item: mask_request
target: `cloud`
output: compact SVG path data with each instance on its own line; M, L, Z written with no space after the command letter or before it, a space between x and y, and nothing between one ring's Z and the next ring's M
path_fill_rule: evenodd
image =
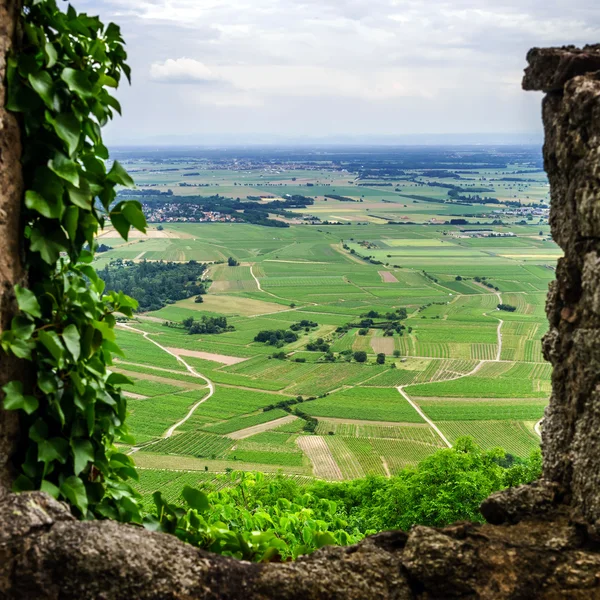
M153 128L167 133L188 132L192 122L198 131L232 132L243 131L317 134L367 132L527 131L539 128L539 95L521 93L520 84L526 51L533 46L591 43L600 39L600 13L595 0L360 0L102 0L77 0L78 6L122 24L134 78L133 87L120 89L126 127L133 123L145 132L152 121ZM155 82L190 85L156 86Z
M152 80L163 83L184 84L220 84L225 83L223 79L214 73L202 62L190 58L182 57L175 59L170 58L162 62L155 62L150 67L150 75Z

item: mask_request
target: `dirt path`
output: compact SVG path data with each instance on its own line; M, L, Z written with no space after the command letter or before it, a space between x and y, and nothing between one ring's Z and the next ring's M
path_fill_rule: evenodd
M415 410L430 426L440 437L449 449L452 445L441 431L435 424L420 408L404 391L404 386L398 386L397 388L399 392Z
M144 400L149 399L149 397L144 395L138 394L132 392L124 391L123 393L125 397L131 398L134 399Z
M276 428L280 426L298 419L295 415L287 415L287 416L271 421L236 431L227 435L227 437L238 440L250 437L256 434Z
M250 273L254 279L256 283L258 290L264 292L258 279L254 274L253 271L253 265L251 265L250 268Z
M254 279L258 288L258 291L260 291L271 296L280 300L286 300L287 302L287 299L283 298L263 289L260 284L259 280L255 275L253 271L253 265L250 265L250 273Z
M208 387L208 393L191 407L186 416L181 420L169 428L162 437L167 438L171 437L176 429L186 422L200 405L205 402L214 394L215 390L213 383L206 377L199 373L182 358L171 352L168 349L149 337L149 333L132 327L122 323L118 323L117 325L128 330L141 334L146 339L154 344L162 350L177 359L180 363L184 365L191 375L205 381ZM132 448L131 453L135 452L138 448Z
M384 456L380 456L380 458L382 462L383 467L387 477L390 478L391 476L391 472L390 472L388 464Z
M497 355L495 361L495 362L499 362L500 360L501 355L502 351L502 336L501 329L504 322L503 320L499 319L498 318L499 322L497 330L497 336L498 340L497 344L498 346Z
M323 438L319 436L300 436L296 440L299 447L308 457L313 465L313 469L315 476L325 479L332 480L343 480L343 475L330 450Z

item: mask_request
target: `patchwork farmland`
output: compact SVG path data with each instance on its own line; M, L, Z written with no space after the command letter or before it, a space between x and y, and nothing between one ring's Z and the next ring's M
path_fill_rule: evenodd
M545 294L560 252L550 239L544 216L531 222L492 215L492 206L458 206L413 198L440 193L442 178L416 176L395 188L349 183L353 176L333 170L289 171L284 178L226 169L198 170L198 179L189 177L188 185L208 185L207 195L245 186L244 193L270 200L294 193L314 196L314 204L281 217L288 227L267 227L245 223L210 223L168 222L151 225L147 236L135 236L121 244L107 229L100 240L110 248L97 259L96 269L144 261L206 262L206 292L199 303L190 297L135 316L134 321L118 328L117 341L124 353L112 367L133 381L124 387L129 399L129 426L135 442L128 447L139 465L163 473L165 486L185 472L196 481L230 469L253 469L265 472L339 480L372 474L390 476L467 434L484 448L502 447L516 457L525 457L539 446L539 427L550 391L551 369L542 357L541 340L547 328L544 312ZM504 172L523 183L503 181L492 170L476 169L477 177L492 181L498 197L507 198L509 182L523 199L542 201L546 184L539 176L520 177L516 163ZM131 159L129 166L139 167L138 185L164 191L190 163L174 163L163 176L157 164ZM231 330L216 334L190 334L182 327L165 327L166 322L224 316ZM277 345L255 340L259 332L290 331L296 327L296 339ZM331 191L346 200L326 198ZM450 217L465 221L458 225L449 223Z

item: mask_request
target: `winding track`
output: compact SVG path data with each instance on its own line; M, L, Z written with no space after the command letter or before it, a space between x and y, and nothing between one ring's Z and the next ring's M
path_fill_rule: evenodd
M502 344L502 333L501 331L504 321L497 317L493 317L498 319L497 338L497 348L496 358L492 360L480 360L476 366L468 373L458 375L452 378L440 380L438 381L451 381L474 375L487 362L501 362ZM447 446L451 449L452 445L436 425L420 408L409 396L404 390L407 385L397 387L399 392L409 403L415 410L436 432ZM535 426L535 430L541 438L541 432L539 428L541 424L541 419ZM501 304L502 303L501 292L495 292ZM489 316L486 312L484 315ZM428 383L434 383L433 381Z
M250 273L254 279L257 285L259 291L263 291L264 292L258 279L254 274L253 271L253 265L251 265L250 268Z
M153 339L149 337L149 333L121 323L117 323L120 327L143 335L143 337L154 344L162 350L172 356L187 368L192 376L202 379L206 382L209 390L206 396L193 405L185 417L181 420L172 426L163 434L162 438L168 438L172 436L176 429L186 422L200 405L208 400L215 392L214 384L206 377L198 372L182 358L169 350ZM140 447L134 447L130 453L138 451Z

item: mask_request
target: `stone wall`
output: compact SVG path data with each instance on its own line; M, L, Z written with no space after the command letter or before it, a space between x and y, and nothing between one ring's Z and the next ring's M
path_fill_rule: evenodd
M552 396L543 428L544 478L539 482L493 495L481 506L488 525L459 524L440 529L416 526L409 532L384 532L348 548L326 548L290 564L252 564L216 556L181 543L176 538L113 522L77 522L66 507L43 493L12 495L0 487L0 599L202 599L255 600L484 598L489 599L600 599L600 215L600 72L600 47L535 49L529 53L524 88L547 91L543 112L546 137L544 156L552 193L551 226L554 237L564 250L546 306L551 329L544 339L544 353L554 366ZM19 268L18 211L21 193L18 137L14 119L0 109L0 210L0 319L4 325L12 313L10 289L23 276ZM13 38L13 28L6 26L14 6L9 0L0 0L0 59ZM12 438L0 431L0 455L6 464ZM1 377L10 376L14 367L2 357Z

